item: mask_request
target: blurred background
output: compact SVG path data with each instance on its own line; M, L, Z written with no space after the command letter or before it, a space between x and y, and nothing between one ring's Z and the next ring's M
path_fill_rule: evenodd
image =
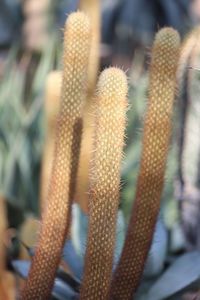
M46 130L45 123L45 90L47 75L51 70L62 70L62 54L63 28L67 15L78 8L79 0L0 0L0 182L1 200L6 208L7 229L5 238L9 254L7 259L28 257L19 241L20 239L29 246L34 246L38 227L38 220L41 214L40 205L41 169ZM199 98L200 92L200 46L193 64L188 63L190 80L184 81L182 95L177 97L174 121L174 129L167 168L165 189L164 189L160 215L156 228L155 239L145 272L144 288L139 292L138 299L143 299L144 291L148 290L149 299L180 299L177 293L186 291L183 299L194 299L192 290L200 289L200 263L197 269L192 264L189 268L193 273L183 278L178 289L171 282L171 294L155 296L155 290L162 289L166 282L165 273L176 261L189 253L196 254L200 249L200 106ZM101 13L100 71L110 65L121 67L129 75L129 110L124 162L122 168L122 186L118 225L117 255L119 255L134 196L140 158L143 120L146 103L148 83L148 68L150 60L150 51L155 33L164 26L170 26L178 30L183 40L194 27L198 27L200 20L200 0L100 0ZM86 238L87 214L77 204L74 209L74 221L72 237L77 253L83 256ZM189 265L193 261L200 262L200 258L186 257L189 263L183 262L178 265ZM177 267L178 277L188 272ZM158 284L160 279L161 284L154 287L151 282Z

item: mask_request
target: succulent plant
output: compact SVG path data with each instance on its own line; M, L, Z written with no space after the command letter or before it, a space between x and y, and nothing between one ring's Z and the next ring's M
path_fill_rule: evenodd
M76 187L75 200L80 206L85 213L88 213L88 202L89 180L89 168L90 160L92 153L92 141L94 125L93 100L95 91L99 68L100 60L100 21L100 0L81 0L79 4L80 10L86 13L90 19L92 26L92 36L88 67L87 88L87 96L84 108L83 121L83 131L81 143L79 164L78 168L77 183Z
M198 267L200 256L198 252L187 253L172 263L168 269L163 271L164 262L162 260L162 274L147 290L144 298L136 293L140 284L143 290L142 275L148 273L147 269L151 256L150 249L154 251L155 239L154 233L161 233L162 237L167 234L158 218L171 133L173 108L176 91L176 74L179 58L179 35L174 29L166 28L159 31L154 42L150 67L150 75L147 110L144 121L141 161L138 179L136 186L136 194L126 235L123 249L116 255L118 245L119 227L120 219L119 215L121 180L120 182L127 104L127 81L126 74L118 68L108 68L100 74L96 88L98 69L98 56L94 49L99 48L99 1L80 1L80 7L91 17L94 7L97 14L97 23L93 29L94 22L81 12L71 14L66 23L64 40L63 73L51 73L47 83L46 101L51 102L47 109L48 130L46 147L43 158L43 168L42 185L42 217L38 241L34 249L26 247L32 261L20 261L14 260L12 264L16 272L26 279L25 286L20 294L21 299L91 299L95 300L104 299L139 299L158 300L170 298L198 281L200 273ZM82 250L83 257L78 253L73 238L74 211L78 206L72 204L75 199L89 216L80 214L88 228L86 242L86 251ZM190 278L187 282L179 281L180 273L188 273ZM178 277L176 287L172 280L172 274ZM85 157L84 146L91 151ZM191 269L187 271L187 265L190 260ZM60 90L59 82L63 77ZM121 238L124 239L124 229ZM167 282L171 280L169 288ZM52 171L50 176L49 165ZM164 285L165 289L158 288Z
M65 240L69 230L69 224L71 204L70 199L73 193L74 187L74 182L73 180L76 175L77 162L79 152L77 147L80 143L81 129L81 114L84 98L83 88L85 83L89 54L90 40L91 35L90 30L90 26L88 18L83 13L77 13L71 15L68 19L66 25L64 49L64 64L61 105L57 123L55 152L48 194L47 207L44 214L39 240L33 259L29 276L22 294L22 299L48 299L52 290L55 275L59 262Z
M115 68L111 68L102 72L97 87L98 92L95 107L95 120L94 149L93 147L94 154L91 161L91 167L89 197L89 225L88 238L85 259L85 264L82 288L81 287L80 299L108 299L112 273L116 232L116 224L119 201L120 175L120 168L122 156L123 145L123 141L125 126L126 100L127 88L126 76L123 72Z

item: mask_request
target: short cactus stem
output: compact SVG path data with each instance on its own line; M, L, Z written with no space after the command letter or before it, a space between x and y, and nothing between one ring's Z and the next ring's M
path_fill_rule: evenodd
M153 46L152 59L150 69L150 78L149 97L147 112L145 117L143 137L143 145L139 175L137 184L135 200L129 224L124 247L123 248L120 260L114 274L111 291L111 299L116 300L132 300L140 281L144 268L146 259L149 251L160 206L160 202L164 181L164 177L168 150L170 139L172 124L173 105L176 91L176 74L179 51L180 38L177 32L170 28L164 28L157 33Z
M109 299L109 293L111 281L116 233L116 223L119 200L120 180L120 168L122 156L125 125L125 120L127 105L126 97L127 93L127 81L124 72L116 68L109 68L100 75L95 105L95 125L93 157L92 156L90 179L91 185L89 191L89 228L86 252L85 264L83 280L80 297L81 300L102 300Z
M84 99L87 73L87 69L91 37L90 23L85 14L79 12L71 14L67 20L66 24L64 42L64 63L63 78L61 92L61 105L57 121L55 150L54 155L53 165L47 199L47 206L43 218L38 242L27 281L24 289L22 293L22 299L27 300L42 300L49 299L54 282L56 271L61 258L62 251L66 236L69 229L69 220L71 204L70 193L71 195L71 174L75 173L73 169L74 165L73 158L78 156L74 151L74 145L78 144L77 140L80 140L80 131L78 136L74 134L81 118Z

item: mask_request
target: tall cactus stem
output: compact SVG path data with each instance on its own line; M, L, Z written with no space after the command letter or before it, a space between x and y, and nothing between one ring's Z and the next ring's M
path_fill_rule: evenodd
M127 81L124 72L116 68L110 68L101 73L98 85L98 91L95 106L95 115L96 119L93 156L91 164L91 184L89 192L89 229L86 253L84 274L80 297L81 300L90 299L94 300L109 299L109 291L110 287L113 263L113 258L116 234L116 223L119 200L120 178L120 168L122 156L124 132L125 128L125 119L127 103L126 99L127 91Z
M137 184L135 200L129 224L126 238L119 263L115 271L111 291L111 299L124 300L132 299L138 286L143 272L146 259L149 251L160 206L160 200L164 182L164 178L167 156L171 132L173 107L176 89L176 74L179 51L180 38L177 32L170 28L164 28L157 33L154 43L150 71L150 81L148 106L144 124L143 141L143 145L139 175Z
M52 71L48 76L46 83L45 102L44 106L45 118L45 127L46 133L44 146L42 163L41 180L40 202L41 212L43 212L46 206L47 195L48 191L48 187L50 179L52 167L54 153L56 133L56 120L58 115L60 104L61 85L62 79L62 73L58 71Z
M77 153L74 153L74 149L79 150L74 146L79 144L80 136L80 131L77 132L77 126L80 122L84 97L85 82L88 62L91 36L90 23L87 17L81 11L70 15L66 23L64 42L64 65L61 95L61 105L57 121L56 136L56 141L51 179L47 199L47 208L44 214L38 243L25 287L22 293L22 300L29 300L38 299L42 300L49 299L54 282L55 275L59 262L61 258L62 250L69 227L69 219L71 203L70 198L72 182L70 178L75 175L74 168L77 164L72 159L77 157Z
M92 112L92 101L95 89L99 67L100 45L100 0L80 0L79 6L80 10L86 13L90 19L92 26L92 42L88 67L87 93L87 99L86 104L84 109L83 126L83 135L81 143L80 161L79 162L77 183L75 199L80 205L82 209L85 213L88 213L88 201L89 179L89 164L92 153L92 140L94 124L94 116Z

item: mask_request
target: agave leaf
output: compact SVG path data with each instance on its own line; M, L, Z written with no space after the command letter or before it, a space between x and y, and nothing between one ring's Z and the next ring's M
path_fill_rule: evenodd
M31 263L30 261L22 260L14 260L11 262L14 269L17 274L24 279L26 279L27 278Z
M53 298L59 300L64 300L68 299L69 300L73 300L78 299L78 293L74 292L74 290L67 284L63 281L59 279L56 279L55 282L54 287L52 293Z
M168 242L167 231L161 219L159 218L157 222L155 231L152 244L150 250L146 264L144 272L144 277L146 278L150 278L155 276L159 274L163 269L167 253L167 248Z
M162 300L167 299L170 297L176 297L179 293L190 289L200 283L200 252L195 251L183 255L176 260L159 278L150 289L146 295L146 299L151 300Z
M78 254L77 254L75 249L71 240L68 240L65 244L63 251L63 259L66 263L72 272L74 274L76 278L80 279L82 278L83 270L83 262Z
M69 280L70 275L67 276L62 276L62 279L61 279L57 277L55 280L55 281L52 293L53 299L62 300L68 299L69 300L73 300L77 299L78 295L78 292L74 290L73 286L70 285L73 279ZM24 279L26 279L28 275L30 269L31 261L15 260L13 262L12 260L12 265L15 271L18 275ZM69 282L70 284L67 283ZM77 286L76 289L77 291Z
M123 213L120 209L118 212L117 224L116 235L116 236L115 254L114 255L114 265L116 265L119 259L123 246L125 238L125 234L126 230L125 221Z
M81 209L77 204L74 204L73 207L72 228L71 232L72 234L72 239L71 243L74 247L74 249L77 254L83 265L83 258L85 253L87 240L88 218L88 217ZM118 213L117 223L116 234L116 244L114 258L114 264L116 264L120 255L123 246L125 235L125 222L123 214L121 210L119 210ZM80 275L76 277L80 279ZM68 259L67 263L70 266L68 262L70 260Z

